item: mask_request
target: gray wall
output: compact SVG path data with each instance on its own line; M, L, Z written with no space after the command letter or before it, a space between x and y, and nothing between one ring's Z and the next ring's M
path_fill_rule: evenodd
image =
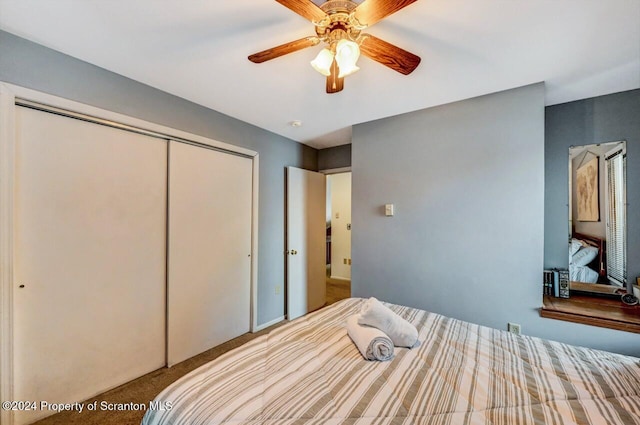
M640 274L640 89L634 90L547 107L545 113L545 234L544 261L545 267L568 267L567 243L568 227L568 151L570 146L627 140L627 235L628 277L633 283Z
M328 170L349 167L351 166L351 144L347 144L334 147L322 149L318 151L318 170Z
M353 130L352 292L355 297L375 296L388 301L416 307L504 330L508 321L520 323L525 334L623 353L640 355L640 335L542 318L538 310L542 303L541 286L544 240L544 84L538 84L358 125ZM382 208L385 203L395 203L395 217L385 217Z
M317 151L313 149L254 126L193 103L15 36L0 30L0 81L15 84L189 132L257 151L260 155L259 230L258 323L264 323L284 315L284 294L276 295L274 286L284 284L284 249L285 166L294 166L313 170L317 170Z

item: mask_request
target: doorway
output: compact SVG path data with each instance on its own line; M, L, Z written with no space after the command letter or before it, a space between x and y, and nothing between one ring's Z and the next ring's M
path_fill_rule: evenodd
M327 305L332 304L340 300L351 296L351 176L351 172L341 172L343 173L329 174L326 177L326 265L326 289Z

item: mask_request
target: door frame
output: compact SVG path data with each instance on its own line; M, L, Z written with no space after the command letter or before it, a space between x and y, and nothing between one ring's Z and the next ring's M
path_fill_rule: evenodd
M258 331L257 316L258 236L259 153L255 151L136 118L0 81L0 401L13 400L13 304L14 270L14 214L15 150L16 137L15 118L16 101L37 104L45 109L56 110L77 116L83 116L92 121L131 131L155 135L180 142L204 145L226 152L247 157L252 160L251 264L250 291L250 324L251 332ZM13 425L13 416L11 411L2 409L0 413L0 425Z
M353 179L353 174L350 167L344 167L342 168L332 169L323 171L327 178L340 174L351 174L351 183ZM331 229L332 227L331 235L332 233L331 248L332 250L334 246L334 217L333 202L331 205ZM340 280L351 281L351 273L349 273L349 278L338 276L334 276L333 273L334 270L331 262L330 266L331 274L328 276L332 279ZM351 231L349 231L349 259L353 258L352 257L352 253L351 240L352 240ZM350 202L352 199L352 185L349 192ZM332 193L331 197L333 197L333 183L331 189ZM330 256L333 262L333 255Z

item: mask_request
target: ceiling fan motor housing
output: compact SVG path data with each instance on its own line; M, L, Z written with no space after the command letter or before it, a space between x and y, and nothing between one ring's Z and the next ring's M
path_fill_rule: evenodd
M319 7L328 15L319 22L313 22L316 26L316 33L321 40L333 47L337 41L346 38L357 42L361 31L365 27L358 22L352 13L359 4L346 0L328 0Z
M347 0L328 0L319 6L325 13L330 14L337 12L344 12L349 13L353 11L357 7L357 3Z

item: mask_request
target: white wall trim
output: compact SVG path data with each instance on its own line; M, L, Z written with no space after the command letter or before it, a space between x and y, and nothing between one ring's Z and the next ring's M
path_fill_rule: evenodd
M251 282L250 307L251 317L250 322L251 326L250 328L251 332L257 332L258 328L258 316L257 312L258 296L257 281L258 283L258 263L257 259L258 247L258 227L259 219L258 215L259 195L259 156L257 153L253 158L253 176L252 223L251 254L252 257L251 266Z
M169 139L190 141L215 148L250 157L253 164L252 240L251 245L251 290L250 323L252 332L259 330L257 324L258 233L258 222L259 157L258 152L191 133L70 100L0 81L0 309L0 401L13 400L13 259L14 249L13 242L14 186L15 106L16 100L24 100L89 116L161 134ZM0 425L13 425L12 411L0 410ZM278 319L262 326L261 329L283 319Z
M112 121L145 130L158 133L178 141L183 139L240 154L253 157L259 154L255 151L202 136L132 117L63 98L7 83L0 82L0 84L5 85L13 92L15 98L31 101L50 106L92 116L99 119Z
M335 280L339 280L349 282L352 280L349 278L338 276L331 275L330 278Z
M14 189L15 135L15 96L10 87L0 83L0 401L13 401L13 269L13 243ZM11 410L0 409L0 425L13 425L13 415Z
M285 320L285 316L281 316L277 318L265 323L258 325L256 325L256 328L251 332L257 332L264 329L281 322Z

